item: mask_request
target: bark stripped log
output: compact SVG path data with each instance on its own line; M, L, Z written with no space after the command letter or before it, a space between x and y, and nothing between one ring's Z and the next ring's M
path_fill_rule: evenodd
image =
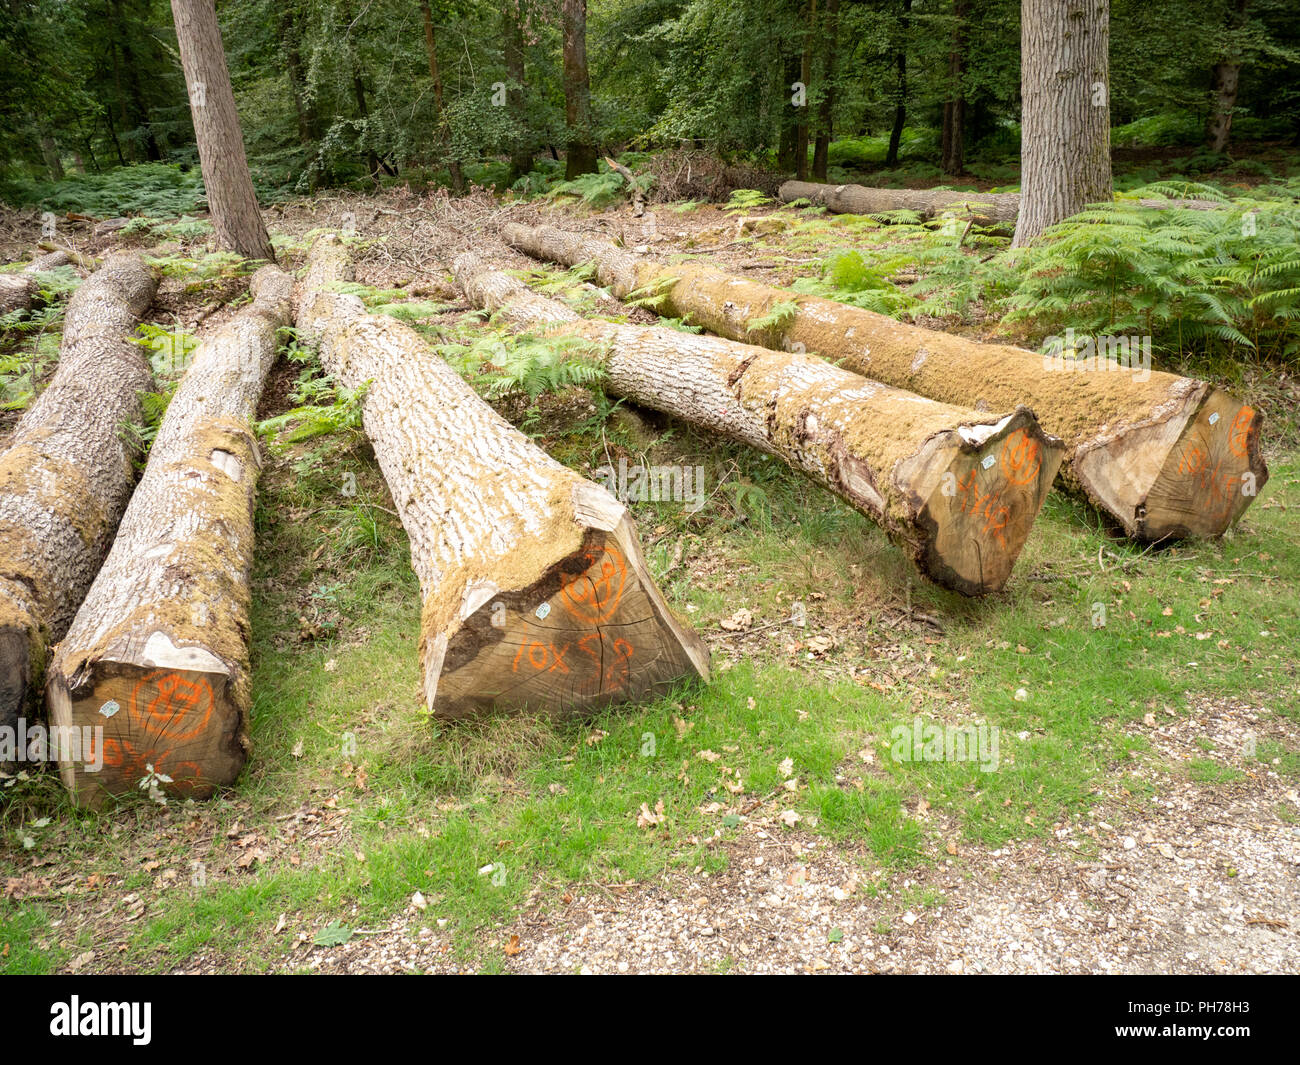
M787 180L780 188L778 195L783 204L805 199L836 214L872 215L898 211L915 211L924 221L940 217L953 217L1009 233L1014 229L1020 208L1021 193L989 193L877 188L858 185L834 185ZM1139 206L1153 210L1182 209L1203 210L1223 209L1230 205L1210 200L1145 198L1136 201Z
M112 548L50 666L46 687L47 706L54 724L104 730L93 760L100 767L87 769L87 759L60 761L62 779L80 805L99 805L107 796L133 791L150 772L172 780L156 784L164 793L207 798L217 787L232 783L245 763L248 749L250 600L248 577L253 555L256 485L260 464L254 426L255 412L277 352L277 331L290 321L293 280L275 266L266 266L252 278L253 303L200 344L159 428L145 471L122 520Z
M1259 448L1260 413L1206 382L1142 368L1141 356L1129 370L1104 359L1089 371L1069 362L1008 345L982 343L910 325L869 311L767 285L697 264L664 264L633 255L602 240L545 226L533 228L510 224L502 232L508 243L536 257L570 265L592 262L600 281L622 299L637 290L657 295L661 313L690 320L717 335L821 355L858 374L944 402L985 410L1009 410L1022 403L1033 409L1045 431L1063 439L1066 448L1061 470L1067 486L1079 491L1118 522L1130 537L1144 541L1222 534L1250 504L1269 476ZM754 331L751 321L775 318L779 324Z
M97 573L131 494L137 448L123 432L123 425L141 420L140 392L152 389L152 374L139 346L129 342L141 316L153 300L158 281L140 257L123 254L112 257L73 294L67 309L59 362L51 381L16 427L8 448L0 457L0 726L11 725L36 704L35 694L45 670L48 649L63 636Z
M56 252L36 258L20 272L0 274L0 316L29 308L38 290L38 282L33 275L67 265L70 261L66 253Z
M326 237L312 249L308 273L299 295L298 328L321 342L321 363L334 378L355 389L369 382L362 404L363 422L407 533L423 599L420 651L423 696L431 712L449 719L492 710L530 709L555 715L582 712L667 691L677 680L708 676L708 652L696 632L673 616L645 565L632 517L611 494L554 461L492 410L408 327L386 316L366 314L358 298L331 291L330 285L353 275L345 250Z
M520 281L486 266L474 253L465 253L453 264L456 278L473 303L527 327L541 327L594 342L608 352L603 359L609 389L616 394L773 454L840 496L887 532L928 579L971 596L997 591L1006 582L1062 458L1059 442L1046 436L1026 407L998 416L950 406L870 381L819 359L661 327L645 327L582 319L562 304L530 292Z

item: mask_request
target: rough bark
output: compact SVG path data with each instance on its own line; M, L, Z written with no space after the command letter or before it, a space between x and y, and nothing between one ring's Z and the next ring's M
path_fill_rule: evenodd
M409 327L384 316L366 314L358 299L329 290L332 283L352 276L346 253L329 238L316 242L299 298L299 331L320 339L322 363L331 375L353 388L371 381L362 401L363 423L410 539L412 563L423 593L420 656L423 697L433 714L451 718L494 710L530 709L554 715L571 714L664 692L683 678L708 677L707 651L695 632L674 617L646 568L631 516L610 494L551 459L485 404Z
M952 175L960 174L964 168L964 132L966 113L966 100L962 83L965 73L965 63L967 0L955 0L953 12L955 23L949 61L950 97L944 102L941 138L941 168L945 174Z
M137 450L122 427L141 418L140 392L152 388L152 374L139 346L129 340L154 296L158 282L144 262L134 255L115 255L74 293L67 308L59 362L51 381L17 425L8 448L0 457L0 726L10 726L36 704L35 695L45 669L48 648L62 638L102 562L131 492Z
M180 56L190 97L190 107L210 213L219 246L249 259L274 260L274 253L256 200L220 34L214 0L171 0Z
M1091 370L1009 345L984 344L902 323L888 317L814 296L801 295L694 264L667 265L637 257L600 240L545 227L508 226L502 231L508 243L536 257L571 265L593 262L600 282L622 298L634 291L655 292L661 314L688 318L715 334L819 355L864 376L947 403L983 410L1009 410L1022 403L1032 409L1047 432L1064 440L1066 451L1061 470L1067 486L1080 491L1117 521L1131 538L1147 541L1221 534L1242 514L1269 477L1259 449L1260 414L1208 383L1148 369L1150 363L1139 355L1130 370L1107 358ZM753 331L748 323L773 316L774 309L781 311L778 326Z
M503 57L509 82L506 99L508 112L518 125L521 132L510 148L510 182L512 183L531 169L534 149L526 131L526 118L524 104L525 68L524 15L523 0L503 0L502 12Z
M886 189L855 185L831 185L788 180L780 186L779 197L784 202L806 199L835 213L870 215L907 210L917 212L924 220L944 215L974 220L979 224L996 228L1009 229L1014 226L1020 199L1016 193L968 193L934 190Z
M824 25L823 58L823 72L824 81L819 109L818 133L815 138L812 171L815 180L825 182L827 177L829 145L833 135L833 122L836 99L836 83L839 42L839 0L828 0Z
M563 73L567 143L565 179L571 181L582 174L596 172L597 154L593 137L590 89L586 47L587 5L586 0L562 0L563 46Z
M65 265L71 260L65 252L54 252L37 258L21 271L17 273L0 274L0 316L30 307L37 293L38 285L33 275Z
M60 774L78 804L97 806L110 795L133 792L150 772L172 779L158 784L162 791L183 797L206 797L238 777L248 753L250 597L248 579L253 554L256 484L260 466L254 423L264 383L277 354L277 331L290 321L293 279L275 266L265 266L252 279L253 302L199 346L161 424L144 473L122 519L113 546L50 664L46 684L47 707L54 725L104 730L90 757L60 759Z
M473 253L465 253L454 264L456 279L474 304L528 327L542 327L590 341L602 351L607 387L613 393L776 456L835 493L886 531L928 579L974 597L1003 587L1060 464L1061 444L1043 434L1030 411L1021 407L1006 415L986 414L933 401L871 381L809 355L777 352L743 343L660 327L646 327L583 319L558 302L536 295L514 278L489 268Z
M1233 113L1238 93L1241 65L1240 51L1234 39L1245 23L1248 0L1237 0L1233 13L1228 22L1224 39L1227 44L1223 58L1213 66L1211 73L1211 111L1206 124L1205 144L1208 150L1218 153L1226 151L1230 138Z
M1082 210L1089 203L1112 201L1108 91L1109 0L1022 0L1022 204L1012 245L1020 247L1056 223Z

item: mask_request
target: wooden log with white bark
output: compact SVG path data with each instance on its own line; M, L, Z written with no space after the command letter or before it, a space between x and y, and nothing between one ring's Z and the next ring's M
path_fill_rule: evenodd
M1014 230L1020 207L1021 193L992 193L880 188L855 184L837 185L790 180L782 184L777 195L783 203L806 200L835 214L876 215L902 211L916 212L923 220L952 217L1009 233ZM1144 198L1136 202L1142 207L1154 210L1182 209L1201 210L1223 209L1225 204L1209 200Z
M70 260L66 253L59 251L38 257L18 272L0 274L0 316L27 309L35 298L38 288L38 283L34 275L66 265Z
M293 280L276 266L266 266L251 279L252 303L199 345L158 430L144 474L128 506L110 552L51 663L46 682L47 708L55 725L104 730L92 758L60 758L60 774L79 805L98 805L106 796L134 791L145 777L162 793L203 798L237 778L248 753L250 597L248 581L253 554L256 487L260 464L254 424L257 407L278 348L277 332L290 321Z
M983 410L1009 410L1024 403L1034 411L1045 431L1064 440L1063 480L1120 524L1128 536L1143 541L1222 534L1250 504L1269 476L1259 446L1261 415L1210 383L1150 369L1150 352L1129 338L1090 359L1071 360L1001 344L987 344L903 323L886 316L819 297L795 293L698 264L666 264L634 255L601 239L548 227L509 225L502 230L507 243L536 257L568 265L594 264L599 281L622 299L635 292L653 294L660 313L687 319L720 336L819 355L861 375L947 403Z
M352 277L347 252L328 236L316 242L298 298L297 325L302 334L319 339L322 365L335 379L352 388L365 388L361 419L410 540L411 560L423 593L420 651L423 698L433 714L453 718L494 710L525 709L555 715L579 713L664 692L683 679L708 678L708 651L696 633L670 611L645 564L632 518L610 493L556 462L491 409L413 330L389 317L367 314L358 298L334 291L335 283Z
M158 279L138 256L123 254L113 256L73 294L67 309L59 361L51 381L17 425L7 450L0 457L0 725L10 725L35 706L50 647L64 635L102 563L134 485L138 448L123 428L143 416L139 394L152 388L152 373L140 347L130 341L140 317L153 300Z
M454 262L456 280L476 306L505 313L514 323L582 338L599 347L610 392L773 454L840 496L887 532L927 578L974 597L1003 587L1049 489L1061 459L1060 442L1043 434L1030 410L1021 407L1004 414L985 414L940 403L871 381L816 358L660 327L646 327L583 319L562 304L531 292L520 282L468 252Z

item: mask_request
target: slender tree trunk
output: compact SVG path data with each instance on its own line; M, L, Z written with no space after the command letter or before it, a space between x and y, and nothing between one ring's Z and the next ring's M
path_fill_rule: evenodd
M1109 129L1108 24L1109 0L1022 0L1022 201L1013 246L1021 246L1056 223L1082 210L1086 204L1112 201Z
M597 168L597 156L593 133L590 88L586 43L587 13L587 0L562 0L563 42L563 74L567 139L566 180L571 180L582 174L595 172Z
M1235 8L1226 28L1227 47L1224 56L1212 69L1212 84L1211 89L1212 103L1211 112L1207 122L1205 143L1210 152L1223 153L1229 144L1233 112L1237 98L1241 64L1239 47L1233 39L1245 23L1248 0L1236 0Z
M53 134L46 128L42 126L39 135L43 159L53 181L60 181L64 178L65 174L58 146Z
M792 102L795 95L794 84L800 80L800 58L798 54L791 52L786 55L784 70L784 80L781 90L783 103L780 112L782 118L778 139L778 165L782 171L795 171L797 162L796 130L801 120L801 110Z
M58 364L51 382L23 416L0 460L0 726L12 728L17 718L34 708L49 649L63 637L105 557L133 486L138 446L122 429L141 420L140 394L153 388L152 371L131 337L157 289L157 278L138 256L121 254L113 256L74 293L68 305Z
M510 87L507 91L507 105L509 113L520 129L510 152L510 184L529 172L532 166L534 152L531 136L527 129L524 103L525 67L523 0L503 0L502 15L503 55Z
M890 139L885 161L885 165L891 167L897 165L902 135L906 118L907 80L907 50L912 0L903 0L903 14L899 17L900 41L896 56L897 83L896 87L897 99Z
M450 152L450 129L444 126L445 121L443 85L438 58L434 22L429 0L420 0L424 26L425 44L430 76L433 85L435 112L434 118L435 136L445 152L453 190L458 193L464 192L465 184L461 162Z
M337 282L353 278L345 250L325 237L312 248L296 319L302 335L319 338L322 366L350 388L368 384L362 403L362 421L410 541L411 558L423 596L420 654L423 699L434 714L453 718L488 711L530 709L560 716L663 693L684 679L708 676L708 651L695 633L672 615L645 564L631 517L610 493L556 462L495 412L407 326L384 315L367 315L356 297L336 292Z
M817 0L808 0L806 11L804 41L800 62L800 79L807 92L812 80L812 47L816 36L817 14ZM802 180L808 177L809 122L807 101L803 107L799 109L799 119L796 129L796 176Z
M249 169L213 0L171 0L181 59L190 96L191 111L208 202L219 246L250 259L274 260L274 252L259 209Z
M1062 453L1058 442L1047 438L1025 407L1004 415L953 407L869 381L809 354L778 352L713 336L683 334L676 330L582 319L563 304L534 294L513 277L487 268L473 251L454 261L454 276L473 302L530 329L541 327L594 342L601 349L607 388L614 394L772 454L836 494L885 530L928 578L973 597L995 591L1004 584L1054 477ZM1032 474L1011 479L1000 457L1019 454L1034 461Z
M840 0L827 0L823 53L824 59L822 92L820 107L818 131L814 146L813 165L813 175L816 180L824 182L827 178L829 145L834 135L833 122L836 100L836 81L838 58L838 17Z
M150 110L144 96L138 61L131 46L131 33L121 33L122 59L121 69L124 73L128 98L135 111L136 128L143 130L144 136L143 140L146 158L150 161L160 161L163 156L163 151L152 126ZM121 0L112 0L111 5L115 27L119 32L126 28L126 18L121 5ZM124 120L126 115L126 97L123 101Z
M962 81L965 71L965 21L968 10L968 0L954 0L954 13L956 21L949 61L950 97L944 102L942 133L941 167L944 173L950 175L960 174L964 168L964 131L966 111L966 103Z

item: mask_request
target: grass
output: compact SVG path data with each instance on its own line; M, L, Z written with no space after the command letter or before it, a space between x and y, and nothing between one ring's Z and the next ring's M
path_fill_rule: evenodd
M404 918L417 891L428 901L420 922L444 921L457 958L486 972L505 967L503 936L525 906L555 907L568 891L722 870L755 816L793 810L798 824L776 831L819 836L856 857L869 895L907 871L942 859L950 834L984 847L1048 834L1060 821L1082 819L1121 789L1136 798L1157 794L1177 777L1228 790L1262 766L1300 780L1300 754L1269 738L1247 758L1203 744L1184 762L1155 751L1142 727L1146 714L1181 722L1198 696L1239 698L1296 722L1300 708L1290 651L1300 640L1300 538L1287 514L1300 503L1300 458L1273 458L1271 480L1240 525L1220 542L1146 550L1113 538L1084 504L1053 492L1005 592L976 602L919 582L903 556L873 526L773 460L668 426L644 441L549 392L530 405L539 444L583 473L617 457L705 467L709 504L693 515L674 502L633 505L648 559L670 602L714 644L714 682L585 722L554 723L524 716L451 726L429 720L417 697L418 587L409 565L408 545L368 446L353 433L289 443L269 457L259 496L253 618L253 756L237 787L210 803L157 806L137 797L106 813L74 812L49 774L16 782L0 807L0 861L15 880L0 907L0 973L49 972L93 950L92 970L164 971L205 961L245 972L305 967L313 942L349 940ZM998 769L985 773L977 762L894 760L891 736L922 722L999 729ZM366 298L401 315L397 294L370 290ZM555 288L582 300L581 277L568 276ZM916 893L907 906L938 907L943 899Z

